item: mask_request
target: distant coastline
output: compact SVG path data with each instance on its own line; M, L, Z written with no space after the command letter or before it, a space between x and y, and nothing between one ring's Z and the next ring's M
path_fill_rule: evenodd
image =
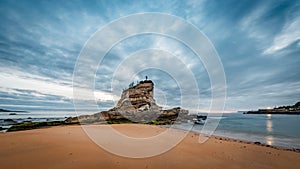
M294 105L290 106L282 106L269 109L259 109L256 111L250 111L243 113L246 114L279 114L296 115L300 115L300 102L298 102Z
M260 109L257 111L249 111L244 114L280 114L295 115L300 115L300 111L282 111L272 110L264 109Z
M24 111L10 110L4 109L0 109L0 112L27 112L29 111Z

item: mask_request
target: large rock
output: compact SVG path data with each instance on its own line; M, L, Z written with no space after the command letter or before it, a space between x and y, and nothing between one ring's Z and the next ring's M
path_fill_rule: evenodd
M91 115L85 115L73 118L68 118L65 123L75 123L79 122L84 123L125 123L129 122L142 123L169 124L176 122L186 121L191 118L188 114L187 110L182 109L179 107L167 110L163 110L162 107L158 106L155 101L154 96L154 83L150 80L140 81L136 86L130 85L132 86L127 89L123 91L120 99L115 107L107 111L105 111Z
M135 86L130 87L122 92L121 98L118 102L115 108L123 111L130 110L155 110L162 109L155 102L153 95L154 91L154 83L150 80L144 80L146 81L142 81Z

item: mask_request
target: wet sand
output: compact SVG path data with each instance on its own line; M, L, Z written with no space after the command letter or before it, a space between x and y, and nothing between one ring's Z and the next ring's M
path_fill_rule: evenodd
M211 137L203 144L198 143L199 134L193 133L189 133L184 140L171 150L157 156L148 158L136 159L117 156L106 151L90 140L79 124L72 126L60 126L33 130L4 133L0 133L0 160L1 168L32 168L30 169L39 168L60 168L64 169L73 168L101 168L105 169L114 168L173 168L193 168L197 169L202 168L213 168L217 169L230 168L241 168L245 169L250 168L267 168L271 169L276 168L300 168L300 153L258 145L242 142L230 139ZM166 130L158 126L143 125L137 124L121 124L119 125L112 125L112 127L122 133L132 137L148 137L156 135Z

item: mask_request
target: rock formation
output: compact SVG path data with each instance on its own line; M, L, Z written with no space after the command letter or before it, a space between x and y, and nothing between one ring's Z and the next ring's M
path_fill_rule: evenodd
M163 110L162 107L158 106L155 101L154 96L154 83L150 80L141 81L136 85L131 84L129 88L123 91L120 99L115 107L107 111L100 112L92 115L83 115L78 117L72 118L68 118L65 123L74 123L78 122L83 123L126 123L131 122L136 123L171 124L175 122L179 122L186 121L191 118L188 114L187 110L182 109L179 107L167 110Z
M151 110L149 109L157 110L162 108L158 106L157 106L154 99L153 95L154 85L152 81L150 80L141 81L141 82L135 86L130 87L122 92L121 98L118 102L115 108L117 109L126 110Z

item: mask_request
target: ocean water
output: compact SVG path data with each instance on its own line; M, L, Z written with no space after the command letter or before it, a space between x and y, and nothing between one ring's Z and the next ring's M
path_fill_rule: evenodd
M233 113L228 114L224 114L219 116L220 120L218 126L214 132L213 135L226 137L241 140L255 142L260 142L264 144L283 147L293 149L300 149L300 115L265 115L251 114ZM200 133L204 125L193 125L192 131ZM185 129L185 124L181 124L180 128ZM216 118L215 116L211 118Z
M290 148L300 149L300 115L264 115L252 114L232 113L227 114L223 114L218 117L208 117L207 123L212 118L221 118L217 128L212 135L227 137L236 139L241 140L255 142L260 142L264 144ZM3 128L8 128L14 124L26 121L40 122L45 121L65 120L67 117L76 116L76 112L74 110L66 111L36 110L38 111L31 111L27 113L16 112L16 115L8 115L14 112L0 112L0 126ZM192 131L200 133L204 125L193 125ZM187 124L183 123L176 127L180 129L186 130L192 123ZM80 111L79 114L91 114L94 112L86 111Z

